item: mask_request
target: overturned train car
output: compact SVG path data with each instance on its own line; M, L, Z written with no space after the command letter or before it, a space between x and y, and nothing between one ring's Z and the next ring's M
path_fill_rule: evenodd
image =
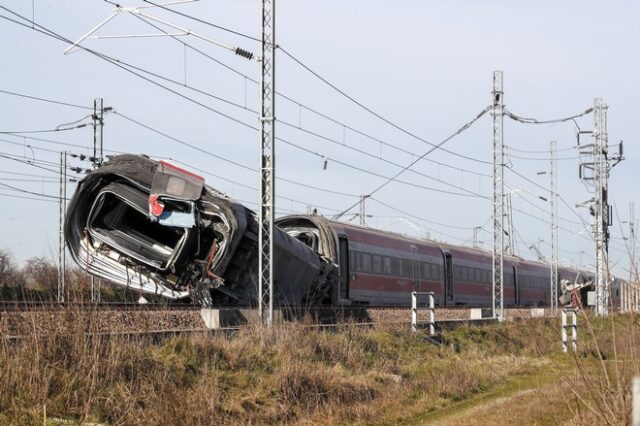
M206 305L252 305L256 303L258 279L258 226L256 214L224 194L204 184L203 178L165 162L134 155L121 155L114 158L86 176L80 183L69 204L65 222L65 239L72 257L81 268L91 274L137 291L177 300L193 300ZM318 254L303 242L278 229L274 229L274 264L275 300L278 304L303 305L328 302L332 289L337 287L338 273L336 265Z

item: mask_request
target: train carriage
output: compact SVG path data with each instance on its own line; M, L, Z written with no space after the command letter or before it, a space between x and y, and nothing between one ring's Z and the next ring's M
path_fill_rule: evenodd
M493 257L491 252L483 249L463 247L429 240L420 239L341 222L314 215L280 217L276 224L286 232L309 245L321 254L339 265L340 271L340 284L334 293L332 302L337 303L384 305L408 305L411 291L433 291L438 305L492 306ZM504 277L504 306L544 306L550 303L550 264L522 259L514 256L505 256L503 265ZM558 289L562 292L562 282L584 285L576 292L581 303L586 307L588 283L594 281L590 273L560 266L558 276ZM619 285L614 283L612 290L612 301L616 303Z

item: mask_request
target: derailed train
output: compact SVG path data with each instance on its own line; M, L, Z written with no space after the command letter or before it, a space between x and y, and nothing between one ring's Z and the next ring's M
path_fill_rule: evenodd
M258 268L257 242L258 228L256 214L236 201L204 184L204 179L168 163L134 155L121 155L112 159L83 179L69 203L65 223L65 240L74 260L89 273L137 291L177 300L195 300L205 305L251 305L256 303ZM491 306L492 256L488 251L423 240L330 220L315 214L279 218L274 231L274 283L276 302L281 305L342 304L409 305L411 291L434 291L438 305ZM507 256L504 263L505 278L504 299L506 306L544 306L550 301L549 265ZM590 272L559 267L560 303L577 302L586 305L587 291L592 290L593 277ZM617 304L621 281L615 280L612 285L612 303Z

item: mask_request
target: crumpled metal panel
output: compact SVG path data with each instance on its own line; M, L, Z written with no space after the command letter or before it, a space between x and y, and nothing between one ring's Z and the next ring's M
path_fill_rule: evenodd
M166 246L153 240L162 229L152 228L138 216L128 224L126 214L139 214L139 208L117 217L92 217L91 212L107 188L127 188L116 192L118 197L130 198L149 197L158 167L168 170L166 165L143 156L127 154L115 157L86 176L80 183L69 204L65 222L65 237L70 253L77 264L87 272L125 287L171 299L195 299L206 305L254 305L257 292L257 222L255 213L212 187L202 184L200 196L181 197L194 204L194 222L158 223L169 228L182 228L193 237L184 238L180 244ZM274 234L276 299L278 303L294 305L317 303L337 280L337 269L335 264L323 258L297 239L276 228ZM143 257L149 250L172 251L170 258L161 267ZM139 237L140 248L134 251L130 242ZM181 194L157 193L180 200ZM145 220L158 220L148 211ZM180 180L182 171L169 173ZM179 182L173 182L175 190L179 189ZM129 229L130 235L121 235ZM173 201L166 197L162 202Z

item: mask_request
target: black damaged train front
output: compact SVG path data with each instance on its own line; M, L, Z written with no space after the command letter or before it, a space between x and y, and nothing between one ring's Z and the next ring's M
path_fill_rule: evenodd
M91 274L135 291L175 300L194 300L204 305L252 305L256 304L258 268L257 238L258 228L256 214L224 194L206 185L202 177L163 161L156 161L143 156L122 155L113 158L85 177L80 183L69 204L65 221L65 240L71 255L81 268ZM276 228L274 232L274 277L276 302L281 305L307 305L329 302L331 290L338 278L336 266L299 241Z

